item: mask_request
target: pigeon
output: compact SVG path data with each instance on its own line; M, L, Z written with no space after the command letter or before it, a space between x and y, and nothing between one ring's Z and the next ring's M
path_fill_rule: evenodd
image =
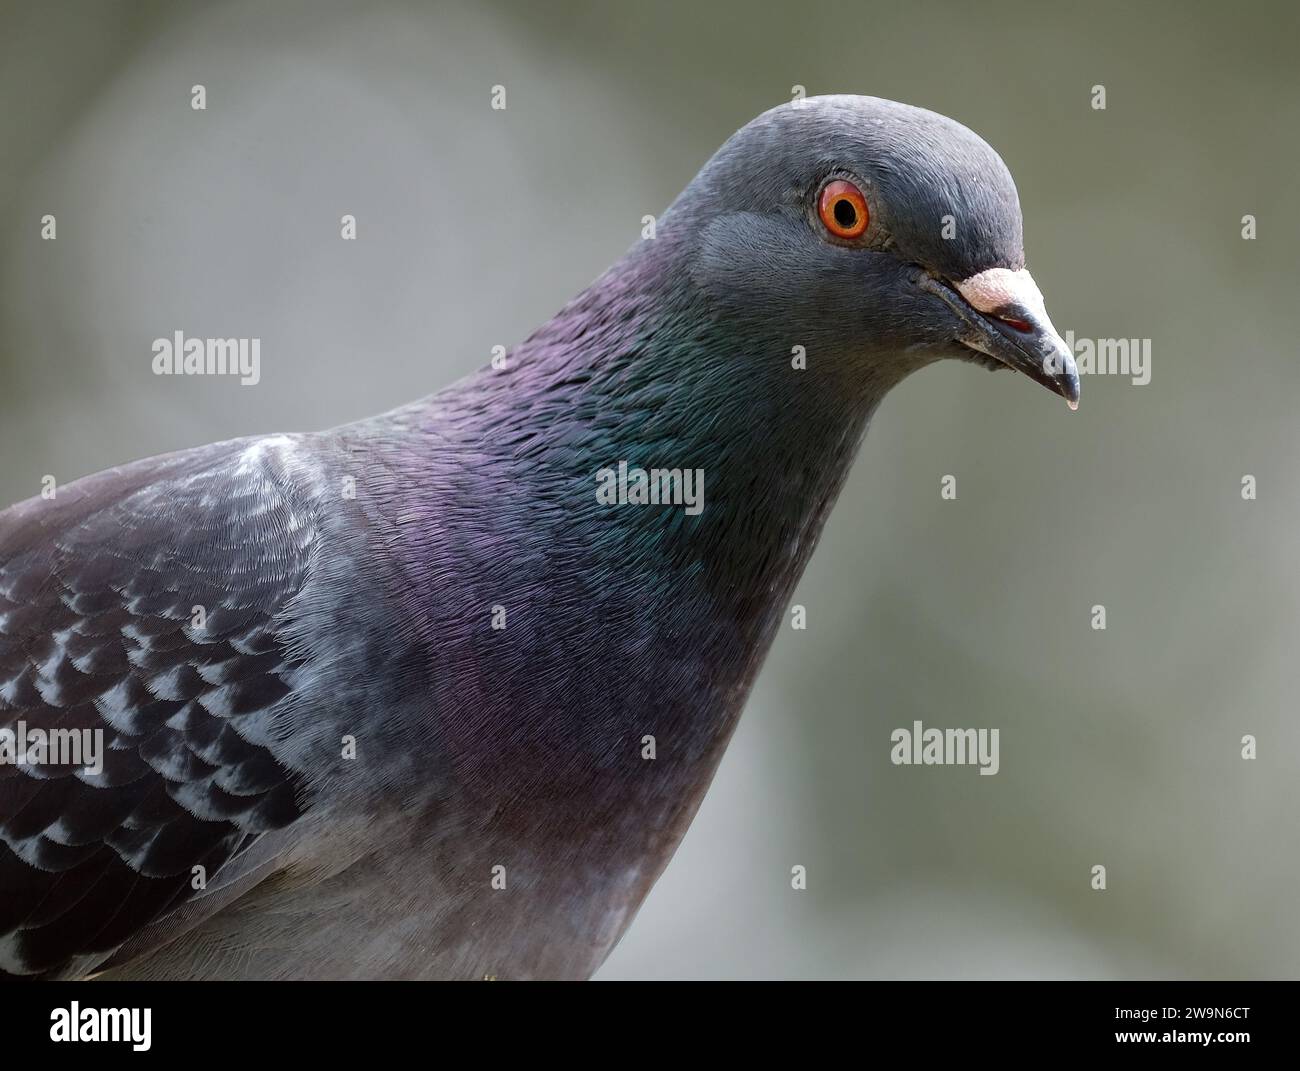
M734 134L625 256L503 359L420 401L330 431L237 439L142 460L83 478L0 512L0 967L0 973L26 979L583 979L593 974L625 931L695 816L878 403L908 373L947 357L1016 370L1077 405L1078 371L1025 266L1017 188L998 154L962 124L927 110L871 97L839 95L798 100L767 111Z

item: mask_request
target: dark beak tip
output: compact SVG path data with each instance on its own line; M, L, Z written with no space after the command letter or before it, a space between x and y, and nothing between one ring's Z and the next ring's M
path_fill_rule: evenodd
M1077 374L1071 377L1063 377L1059 382L1062 395L1065 399L1070 410L1077 411L1079 407L1080 395L1080 384Z

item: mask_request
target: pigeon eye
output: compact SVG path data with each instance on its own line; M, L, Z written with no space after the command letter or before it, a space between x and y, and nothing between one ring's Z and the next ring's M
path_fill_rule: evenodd
M864 195L856 185L846 180L837 179L829 182L823 187L819 199L819 215L822 222L830 233L841 239L856 239L866 231L869 221L869 212Z

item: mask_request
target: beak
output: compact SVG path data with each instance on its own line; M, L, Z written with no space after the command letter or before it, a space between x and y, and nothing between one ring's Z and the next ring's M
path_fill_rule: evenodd
M1064 398L1072 409L1077 409L1080 393L1078 371L1070 348L1051 323L1040 291L1028 271L993 268L951 284L932 275L922 276L922 287L944 300L962 320L964 329L957 339L962 344L1026 375Z

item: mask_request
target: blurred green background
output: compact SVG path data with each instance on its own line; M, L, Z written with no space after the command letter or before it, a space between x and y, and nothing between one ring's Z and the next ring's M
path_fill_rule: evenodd
M1300 975L1297 654L1300 650L1295 332L1300 19L1293 4L1159 5L705 3L103 3L0 3L0 506L36 494L45 473L64 481L133 458L243 434L331 427L436 390L526 335L623 252L733 130L792 91L869 93L932 108L968 124L1001 152L1020 186L1029 263L1058 328L1082 337L1150 338L1153 380L1085 376L1079 413L1027 381L950 362L912 377L884 405L796 598L809 609L807 631L783 630L709 796L683 847L599 977L1267 977ZM151 341L174 332L262 338L262 384L151 375ZM918 718L928 726L999 728L1002 770L893 767L888 734ZM358 216L359 241L339 241L342 214ZM192 84L207 86L207 111L190 110ZM57 216L57 241L39 239L43 214ZM790 889L792 865L808 867L808 890ZM488 108L494 84L507 86L507 111ZM1258 478L1259 499L1242 501L1242 475ZM1242 761L1244 733L1258 736L1258 759ZM940 500L943 475L957 476L957 500ZM1258 240L1241 239L1244 214L1258 217ZM1092 605L1106 605L1107 630L1090 628ZM1107 866L1108 889L1090 889L1095 864ZM1095 84L1106 86L1107 109L1090 107Z

